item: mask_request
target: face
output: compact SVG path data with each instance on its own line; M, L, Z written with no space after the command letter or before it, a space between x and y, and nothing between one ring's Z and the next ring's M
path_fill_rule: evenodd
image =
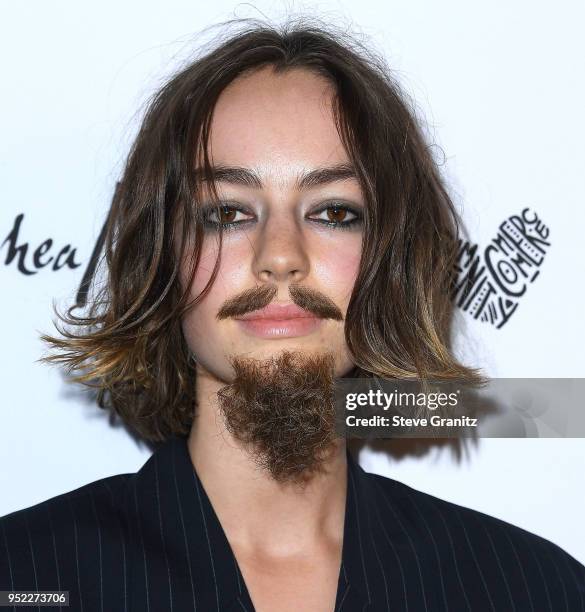
M344 318L359 266L362 244L362 219L365 212L365 203L357 178L351 174L351 164L336 129L331 107L333 91L326 79L300 68L278 75L267 67L234 80L222 93L215 108L211 128L210 154L214 167L237 167L255 175L253 180L242 181L242 174L226 173L216 184L223 208L220 219L215 208L210 211L199 265L190 290L191 297L198 295L208 282L218 255L218 233L213 223L223 222L224 232L219 272L210 291L201 302L187 313L182 322L185 338L197 364L197 374L229 384L234 376L229 357L234 355L266 360L287 350L315 353L330 352L334 357L334 376L343 376L354 366L344 336ZM258 289L270 298L261 304L299 304L288 292L299 286L305 296L312 295L321 312L339 312L342 318L330 317L294 324L265 324L244 323L233 316L217 317L220 311L235 313L228 305L247 303L245 296ZM313 171L345 165L345 172L320 174L320 180L300 182L301 177ZM187 281L188 257L186 253L181 278L184 287ZM208 193L204 189L201 200L204 207Z

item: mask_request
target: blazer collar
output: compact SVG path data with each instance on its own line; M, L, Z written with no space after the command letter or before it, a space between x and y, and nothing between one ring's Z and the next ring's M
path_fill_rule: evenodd
M179 589L193 597L195 610L255 610L241 572L223 529L192 463L185 437L171 437L159 447L141 469L131 478L126 504L136 536L140 541L143 550L159 553L154 555L161 567L160 575L168 576L169 588L172 579L174 589ZM365 472L347 451L347 490L342 557L335 610L363 609L374 600L369 576L375 576L373 534L370 510L374 497L373 485Z

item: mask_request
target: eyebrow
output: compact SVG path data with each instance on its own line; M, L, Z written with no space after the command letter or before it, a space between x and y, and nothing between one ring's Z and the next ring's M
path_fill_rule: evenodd
M300 173L296 178L295 183L295 187L300 190L327 184L338 181L357 179L354 167L349 164L343 163L328 167L322 167ZM245 186L259 189L263 187L262 181L259 175L253 170L244 167L219 165L213 168L213 172L216 181L220 181L232 184ZM201 180L205 180L203 176L203 168L196 168L196 174Z

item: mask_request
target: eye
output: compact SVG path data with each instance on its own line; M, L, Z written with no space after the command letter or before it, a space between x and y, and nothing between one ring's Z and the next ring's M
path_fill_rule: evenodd
M307 217L313 222L334 229L350 229L360 224L363 219L363 214L360 210L338 202L333 202L324 206L319 210L315 211L312 215L325 215L321 218L317 218ZM225 231L229 231L253 222L253 219L242 219L238 220L238 214L243 215L252 215L243 208L236 204L222 204L218 207L211 205L203 208L204 218L203 224L206 229L217 230L221 225Z
M312 214L325 215L325 218L311 220L324 225L337 229L348 229L361 223L363 219L363 214L359 211L350 206L339 203L331 203ZM354 217L348 219L348 216Z
M231 204L223 204L218 207L212 206L208 206L203 208L204 216L203 225L209 229L216 229L221 225L226 231L249 222L252 219L244 220L237 220L237 214L248 214L244 209L237 205ZM219 213L219 220L217 220L217 216Z

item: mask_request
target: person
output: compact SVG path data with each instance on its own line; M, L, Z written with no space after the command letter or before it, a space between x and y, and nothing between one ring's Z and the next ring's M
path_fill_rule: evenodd
M129 429L158 447L138 473L113 475L0 519L0 591L68 591L73 610L256 610L260 611L455 610L585 610L585 567L558 546L519 527L416 490L396 480L365 472L335 430L331 397L332 383L345 376L479 381L481 373L458 362L448 346L452 306L444 287L451 269L459 221L414 113L383 60L346 34L301 20L278 26L252 21L179 71L153 97L128 158L107 218L105 249L108 279L91 301L88 316L59 315L76 330L42 338L58 351L43 359L82 372L73 380L98 387L98 405L119 416Z

